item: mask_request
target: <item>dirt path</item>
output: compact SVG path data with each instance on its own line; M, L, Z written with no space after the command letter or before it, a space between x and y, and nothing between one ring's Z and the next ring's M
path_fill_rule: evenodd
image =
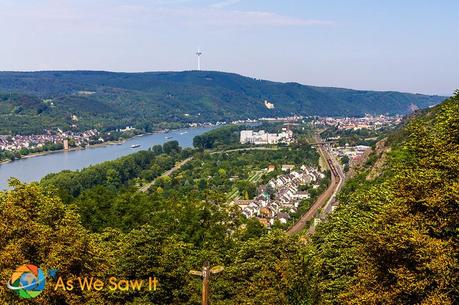
M155 183L156 179L163 177L169 176L179 169L184 165L189 162L194 158L190 157L186 159L177 164L172 168L164 173L159 177L150 182L139 189L138 192L146 192ZM241 151L258 150L276 150L279 148L275 147L250 147L248 148L244 148L227 150L217 151L211 152L210 154L224 153Z
M155 183L156 179L163 177L169 176L173 173L179 169L184 165L189 162L194 158L192 157L190 157L186 159L177 164L172 168L164 173L159 177L155 179L149 183L141 187L138 191L141 192L145 192Z

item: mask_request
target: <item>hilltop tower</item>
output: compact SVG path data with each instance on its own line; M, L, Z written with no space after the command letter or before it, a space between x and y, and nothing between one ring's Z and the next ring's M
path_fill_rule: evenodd
M197 52L196 51L197 59L197 70L200 71L201 69L201 65L200 58L202 54L202 53L199 48Z

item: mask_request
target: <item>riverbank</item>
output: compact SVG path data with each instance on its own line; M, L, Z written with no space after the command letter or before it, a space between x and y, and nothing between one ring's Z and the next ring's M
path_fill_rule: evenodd
M107 161L114 160L130 154L138 152L149 148L155 145L162 145L171 140L177 140L182 148L188 148L193 146L193 138L212 129L211 128L194 128L183 129L175 131L147 134L118 142L105 143L89 146L86 149L76 148L70 153L62 153L62 151L47 152L39 157L31 156L6 164L0 165L0 189L8 189L8 178L14 177L26 183L40 180L43 177L51 173L56 173L65 170L75 171L93 165ZM141 145L137 148L132 148L132 145Z
M84 146L72 147L67 150L63 149L48 151L37 152L22 156L15 160L4 160L0 161L0 165L10 163L19 160L31 158L41 156L43 156L55 153L69 152L82 150L90 148L98 148L107 146L112 145L119 145L123 144L129 140L139 137L148 135L166 133L171 130L161 130L159 131L150 133L146 133L138 134L128 138L121 140L115 141L111 141L100 143ZM184 128L180 128L179 131Z
M89 145L82 147L83 146L69 148L67 151L63 149L50 151L44 151L25 155L20 158L13 160L4 160L0 161L0 165L7 164L16 161L26 159L58 153L67 152L78 151L88 149L104 147L112 145L121 145L137 137L141 137L151 135L155 135L164 134L177 131L193 129L198 128L210 128L216 126L199 126L195 127L192 127L172 129L159 130L159 131L143 133L135 135L131 137L116 141L111 141Z
M5 164L6 164L19 160L32 158L42 156L48 155L56 153L69 152L83 150L89 148L94 148L103 147L111 145L118 145L123 144L128 140L133 138L137 136L138 135L135 136L124 140L116 141L112 141L90 145L84 146L72 147L66 150L64 149L49 151L44 151L30 154L22 156L20 158L13 160L6 160L0 161L0 165Z

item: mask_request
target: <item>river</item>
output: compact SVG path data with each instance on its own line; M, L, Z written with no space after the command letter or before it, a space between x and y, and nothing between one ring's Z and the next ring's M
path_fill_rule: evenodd
M24 182L38 181L43 177L50 173L59 172L63 170L77 170L99 163L106 161L113 160L140 150L144 150L156 144L162 144L168 141L177 140L182 147L192 147L193 137L201 134L213 128L211 127L202 127L198 128L192 128L170 131L166 133L158 133L138 136L128 140L122 144L118 144L94 147L89 147L83 150L65 151L60 151L44 155L27 158L0 165L0 189L8 189L7 181L10 177L14 177ZM138 148L130 148L135 144L140 144Z

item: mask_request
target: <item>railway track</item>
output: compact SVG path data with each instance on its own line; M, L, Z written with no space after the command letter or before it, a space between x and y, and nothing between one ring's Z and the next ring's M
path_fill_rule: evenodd
M319 148L319 152L323 159L327 161L327 166L331 172L331 182L327 189L319 196L315 202L311 207L287 232L288 235L292 235L301 231L305 228L309 221L313 219L319 209L325 206L330 198L338 191L342 177L339 173L328 152L324 147L322 143L317 146ZM316 139L319 144L320 140L317 135Z

